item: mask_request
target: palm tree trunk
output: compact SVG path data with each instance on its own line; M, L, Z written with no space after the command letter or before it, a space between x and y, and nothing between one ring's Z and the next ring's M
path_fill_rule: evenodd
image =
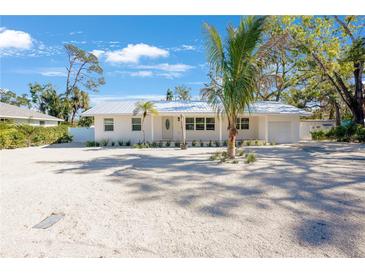
M233 159L234 158L235 158L236 149L235 147L237 131L235 127L231 128L229 128L229 132L228 145L227 149L228 157Z

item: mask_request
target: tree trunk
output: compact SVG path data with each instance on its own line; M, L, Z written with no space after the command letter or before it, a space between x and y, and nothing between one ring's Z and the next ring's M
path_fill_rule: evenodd
M353 107L354 121L358 124L364 125L364 112L363 105L364 101L363 88L362 78L363 68L363 63L359 62L354 64L354 68L355 90L355 95Z
M335 112L336 126L340 126L341 124L341 115L339 106L337 102L336 101L334 102Z
M234 124L234 127L229 128L229 132L228 145L227 149L228 157L233 159L234 158L235 158L236 149L235 145L236 141L237 131Z

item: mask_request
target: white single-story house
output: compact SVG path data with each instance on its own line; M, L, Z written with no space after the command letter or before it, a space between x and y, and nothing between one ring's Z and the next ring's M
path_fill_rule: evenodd
M34 126L45 126L43 127L57 126L59 122L62 122L63 120L59 118L45 114L26 108L16 106L0 102L0 122L8 121L19 124L28 124Z
M153 101L155 107L158 111L158 115L153 116L149 115L145 118L144 128L146 140L150 142L167 140L172 141L181 141L184 133L188 142L195 141L223 141L228 139L227 123L227 119L224 114L218 115L216 111L206 102L202 101ZM300 137L299 131L300 117L309 115L311 114L293 106L284 104L279 102L265 101L259 101L252 104L242 116L237 119L238 140L248 140L250 139L265 140L269 142L284 143L291 143L299 141ZM104 139L116 141L121 140L136 143L143 140L141 120L141 113L134 115L135 105L137 101L110 101L98 104L92 108L82 113L81 116L90 117L94 117L95 133L95 140L98 141Z

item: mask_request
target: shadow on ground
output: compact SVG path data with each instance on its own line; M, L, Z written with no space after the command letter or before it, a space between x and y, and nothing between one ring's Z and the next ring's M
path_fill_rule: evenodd
M365 183L365 173L364 169L365 153L365 146L358 145L327 143L315 143L294 146L254 148L258 154L258 162L250 166L246 165L217 164L207 160L209 156L196 150L176 156L163 153L150 154L140 152L95 158L88 161L72 161L38 162L42 164L57 164L61 165L55 172L59 174L70 173L79 175L105 172L106 182L118 184L126 188L131 198L139 202L149 202L164 199L184 208L189 208L197 213L216 218L236 218L245 208L254 207L260 210L267 210L274 207L279 207L294 215L297 224L287 230L299 245L313 247L332 246L341 251L345 256L354 257L365 256L365 251L358 247L359 239L365 228L363 223L356 223L354 215L365 218L364 199ZM361 154L348 155L355 151ZM275 191L275 195L270 194Z

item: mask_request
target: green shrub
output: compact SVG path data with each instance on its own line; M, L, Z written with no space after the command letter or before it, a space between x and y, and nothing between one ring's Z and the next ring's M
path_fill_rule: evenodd
M210 140L208 143L208 147L212 147L213 145L212 141Z
M153 141L151 146L154 148L158 147L158 143L154 141L154 143Z
M9 128L0 131L0 149L11 149L15 148L24 147L28 145L27 139L25 135L21 132L14 128Z
M160 141L159 140L158 147L162 148L163 147L163 143L164 142Z
M359 126L356 131L355 135L355 139L360 142L365 142L365 127L363 127Z
M113 140L111 143L111 146L115 146L115 142Z
M180 147L180 142L178 141L175 142L175 147L181 148Z
M221 142L219 141L215 141L215 145L216 147L220 147L221 146Z
M259 145L259 141L257 140L254 141L256 147L257 146Z
M311 135L313 140L323 140L327 138L326 132L322 130L317 130L319 131L314 131L310 132Z
M0 132L2 135L2 148L13 148L26 146L43 145L55 143L61 143L68 142L72 141L72 136L68 134L68 126L62 125L55 127L36 127L25 124L2 124L0 128ZM21 140L25 139L25 145L23 141Z
M108 139L103 139L101 140L100 141L100 145L106 147L108 145L109 141Z
M240 157L242 157L244 154L244 150L238 150L236 154Z
M197 143L196 139L195 141L194 139L192 142L192 147L196 147Z
M166 142L165 146L168 147L172 146L171 145L171 141L166 141Z
M200 142L200 147L204 147L204 143L201 139Z
M233 160L232 163L234 164L238 164L240 162L237 160Z
M85 144L86 147L98 147L100 144L98 142L92 141L87 141Z
M127 141L126 141L125 145L127 146L131 146L131 141L129 140Z
M251 140L250 142L249 140L245 142L246 146L250 146L251 144Z
M256 161L257 160L256 158L256 154L254 153L247 153L245 159L246 157L245 162L246 163L252 163Z
M119 140L118 143L119 146L123 146L124 144L123 140Z
M227 140L224 140L223 145L224 146L226 147L228 144Z
M326 137L330 139L334 139L340 142L346 142L355 141L364 142L364 131L365 131L363 126L352 123L348 123L347 125L342 125L335 127L334 127L327 132L325 133Z

